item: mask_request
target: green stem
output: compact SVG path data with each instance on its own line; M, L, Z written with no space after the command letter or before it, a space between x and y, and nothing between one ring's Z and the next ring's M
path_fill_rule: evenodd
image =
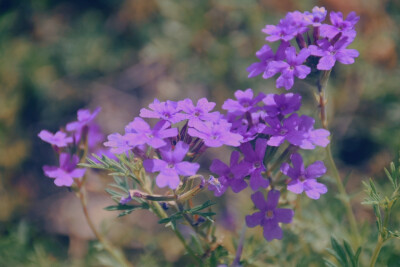
M89 226L94 234L98 240L103 246L105 250L109 252L111 256L121 264L121 266L128 267L133 267L133 264L129 263L122 253L111 245L107 239L99 232L97 230L94 224L89 215L89 213L87 207L87 203L86 192L84 188L85 187L81 187L79 192L77 192L77 196L79 199L81 203L84 215Z
M178 229L178 228L173 225L172 226L174 232L178 238L181 242L184 247L191 257L200 265L202 264L202 261L190 247ZM167 218L168 216L162 208L160 204L157 202L149 202L150 206L153 211L160 219ZM147 192L150 193L152 192Z
M378 240L378 241L372 255L371 260L369 265L370 267L374 267L376 263L378 257L381 249L384 243L384 241L380 234L379 233Z
M333 175L336 181L336 182L340 196L340 200L341 200L345 207L346 213L349 221L351 232L354 236L354 244L357 248L361 242L361 238L359 232L357 224L351 205L350 200L347 194L344 186L339 172L333 157L331 149L331 144L327 144L326 151ZM324 97L324 92L328 82L330 76L331 70L327 71L322 71L322 72L317 82L317 87L319 95L319 99L318 99L320 111L320 118L323 128L328 129L327 122L325 107L326 107L326 100Z
M357 248L360 244L361 240L357 224L351 205L350 200L347 194L344 186L341 179L340 174L337 167L332 155L330 144L326 147L326 150L329 163L338 188L340 199L345 207L346 213L350 224L350 228L353 235L354 233L354 244Z

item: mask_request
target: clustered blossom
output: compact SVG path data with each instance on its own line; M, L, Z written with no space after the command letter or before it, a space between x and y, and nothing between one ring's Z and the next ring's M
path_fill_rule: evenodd
M70 154L70 150L77 150L77 148L86 146L90 153L94 153L100 155L109 152L98 148L98 144L103 140L103 135L98 124L94 122L94 120L100 111L102 109L98 108L91 112L87 109L82 109L77 112L77 121L71 122L66 125L65 130L58 131L54 134L46 130L42 130L38 135L39 138L52 145L55 150L59 155L59 166L44 166L43 169L46 176L56 179L53 182L58 186L64 186L71 187L74 183L75 179L80 179L84 176L86 169L78 168L78 163L81 161L77 154Z
M254 77L262 73L264 79L268 79L279 73L280 75L276 82L277 89L283 87L287 90L292 89L294 82L294 77L301 79L305 79L311 71L310 67L306 65L310 62L308 58L312 56L320 59L316 67L319 70L331 70L337 61L343 64L353 64L354 60L359 54L357 50L346 48L355 40L356 32L354 28L359 19L354 12L349 13L344 21L342 12L330 12L330 19L331 25L323 23L327 14L326 8L320 7L314 7L311 13L307 11L302 13L298 11L290 12L276 25L266 25L262 31L267 35L266 40L269 42L280 42L279 47L275 53L266 43L256 54L260 62L254 63L247 68L249 78ZM294 39L297 44L299 50L291 43Z
M216 104L204 98L198 99L196 106L191 99L185 99L177 102L168 100L164 102L157 99L146 108L142 108L139 115L126 125L124 134L114 133L107 136L107 141L102 144L108 149L96 151L117 159L116 155L123 154L132 155L142 164L145 171L154 175L156 184L160 188L167 187L173 190L178 189L184 180L198 173L200 166L196 161L207 149L225 146L233 147L228 165L219 159L213 159L209 170L214 174L207 181L203 180L201 187L205 186L217 196L221 196L230 188L236 194L249 187L254 192L251 198L258 211L246 217L246 223L248 227L262 226L266 240L281 239L283 235L281 225L291 223L295 212L287 208L278 208L281 193L277 188L299 194L304 192L309 198L318 199L327 192L327 187L316 180L326 174L326 168L322 161L317 161L305 167L300 153L301 149L309 150L328 146L330 133L325 129L315 129L315 119L306 115L299 115L302 97L297 93L275 94L254 93L250 88L243 91L238 89L234 94L235 99L227 99L222 106L225 114L213 110ZM283 87L288 90L293 87L295 77L304 80L314 67L320 70L330 70L337 60L344 64L351 64L358 55L356 50L346 48L354 39L356 34L354 27L359 18L352 11L345 20L340 12L330 12L331 25L323 23L327 14L326 8L314 7L312 12L290 12L276 25L267 25L262 31L267 34L266 40L270 42L280 41L276 53L266 44L255 55L261 60L248 68L249 78L261 74L267 79L279 74L276 84L278 88ZM56 186L72 186L76 180L83 177L85 170L77 167L80 157L67 153L83 146L93 150L102 138L100 127L93 121L101 109L97 108L92 114L89 110L78 110L78 120L67 124L66 131L59 131L53 134L43 129L38 136L44 141L52 144L60 156L59 167L43 167L46 176L55 179ZM279 171L289 178L284 182L273 178ZM317 57L319 61L315 67L309 64L309 57ZM133 199L130 195L120 200L120 204L126 204ZM299 47L298 51L290 42L295 39ZM266 201L263 192L268 192ZM286 162L290 157L291 165Z

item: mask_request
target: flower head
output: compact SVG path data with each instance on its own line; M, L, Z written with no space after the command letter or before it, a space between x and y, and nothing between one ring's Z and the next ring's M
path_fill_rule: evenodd
M181 121L185 119L185 116L179 112L178 104L176 102L172 101L161 102L157 99L155 99L153 103L149 104L150 109L142 108L140 111L140 116L144 118L153 118L162 119L167 121L173 124Z
M226 120L221 119L217 122L204 122L197 125L196 128L188 128L188 134L193 137L197 137L203 140L205 145L209 147L219 147L223 145L235 146L235 147L239 146L243 138L240 134L233 133L230 129L232 124L227 122Z
M293 193L300 194L305 191L306 195L310 198L315 199L319 199L321 194L325 194L327 191L327 187L323 184L317 182L316 178L320 177L326 173L326 167L322 161L317 161L310 165L306 168L304 167L303 160L300 154L295 153L290 156L292 162L293 168L287 163L283 163L281 167L281 172L290 177L291 180L286 188Z
M45 175L51 178L55 178L54 183L58 186L71 186L74 182L74 178L81 178L84 176L86 169L78 168L77 167L79 160L78 156L76 155L71 156L70 154L66 153L61 153L59 157L59 161L60 167L54 166L43 166L43 168Z
M348 42L348 38L344 37L339 40L333 45L327 39L323 39L318 41L318 46L314 45L310 45L308 49L312 55L321 57L317 66L317 69L322 70L328 70L332 69L336 61L338 61L343 64L351 64L355 62L354 58L359 57L359 52L354 49L346 49Z
M276 84L277 88L283 87L287 90L291 89L294 83L294 78L295 76L301 79L305 79L312 70L307 66L303 65L303 62L307 59L310 54L307 48L303 48L297 56L295 47L290 46L286 49L285 53L287 62L283 61L273 61L269 63L268 68L268 78L273 76L277 73L281 73L280 77L277 79Z
M67 134L61 131L59 131L54 134L46 130L42 130L38 135L39 138L46 142L58 147L64 147L68 146L69 143L72 143L73 139L72 137L68 137Z
M185 156L189 150L189 145L181 141L179 141L173 149L169 144L159 149L161 155L161 159L148 159L143 161L143 165L146 171L152 173L159 172L156 178L156 184L161 188L167 186L172 189L176 189L179 185L180 181L179 175L188 176L195 175L199 168L200 167L198 163L191 163L183 160Z
M191 127L196 127L200 123L204 121L217 121L220 117L220 112L209 112L217 105L213 102L209 102L206 98L202 98L198 100L196 107L193 103L191 99L186 99L178 102L178 108L184 112L185 119L188 119L188 125Z
M253 191L257 190L260 188L265 188L269 186L269 181L262 176L261 173L266 170L264 163L265 152L267 147L267 140L259 138L256 141L254 150L250 142L245 143L240 146L240 150L244 155L244 160L239 164L233 168L235 174L240 177L243 176L250 175L250 186Z
M268 94L263 100L265 107L264 107L268 115L272 117L280 116L284 116L283 117L300 109L302 96L298 94L288 93L286 94Z
M245 217L247 226L251 228L259 225L263 227L263 233L264 237L267 241L271 241L274 239L282 239L283 233L279 223L284 223L286 224L291 223L294 213L292 209L287 209L277 208L278 202L279 202L280 192L277 190L271 190L268 194L266 202L263 195L261 192L257 192L252 195L251 198L256 207L259 211Z
M231 187L233 192L237 193L241 191L247 187L247 183L243 180L244 176L234 172L235 167L239 164L240 153L237 151L232 151L230 159L230 165L228 166L224 163L218 159L214 159L210 167L211 172L218 174L219 176L218 178L219 184L218 186L210 184L208 187L209 190L214 191L214 196L221 196L225 192L228 187Z
M124 138L130 146L134 147L140 145L146 144L154 148L159 148L165 146L167 143L163 140L166 138L173 137L177 136L178 132L178 128L170 128L170 123L166 121L162 120L155 125L153 129L151 129L150 125L141 118L137 117L131 122L127 125L125 129L126 133Z

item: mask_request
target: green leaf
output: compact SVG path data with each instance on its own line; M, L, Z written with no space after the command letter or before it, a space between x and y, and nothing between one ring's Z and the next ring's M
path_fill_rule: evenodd
M331 237L331 242L333 249L337 254L339 256L338 261L344 266L348 266L348 263L346 254L344 250L334 237Z
M324 258L324 262L327 267L336 267L338 266L329 260L325 259Z

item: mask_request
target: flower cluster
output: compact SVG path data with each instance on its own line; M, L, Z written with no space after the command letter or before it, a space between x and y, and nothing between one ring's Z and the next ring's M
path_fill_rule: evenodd
M98 145L104 138L99 126L94 120L100 111L100 107L93 111L93 113L86 109L82 109L77 112L77 121L71 122L66 125L65 130L58 131L54 134L46 130L42 130L38 135L40 139L52 145L53 149L59 154L59 166L44 166L43 169L46 176L56 179L53 182L58 186L65 186L69 187L73 185L76 179L79 180L84 176L86 169L82 168L78 168L78 164L82 155L79 153L85 150L89 150L85 152L92 152L96 153L103 152L97 148ZM73 154L74 150L77 154Z
M290 12L276 25L266 25L262 31L267 35L266 40L269 42L280 42L278 49L274 52L270 46L266 44L255 54L261 62L254 63L247 68L249 78L262 74L264 79L270 78L279 73L280 75L276 82L277 89L283 87L287 90L292 89L294 82L294 78L305 79L311 72L310 66L312 61L309 57L315 57L318 59L317 70L331 70L337 61L343 64L353 64L355 59L359 54L357 50L346 48L354 41L356 34L354 28L359 19L354 12L349 13L345 20L341 12L330 12L330 24L324 24L327 13L325 7L314 7L311 12L306 11L302 13L298 11ZM296 41L299 50L291 43L292 39Z
M252 192L251 198L258 211L246 217L247 227L263 226L265 240L282 239L281 223L290 224L295 212L288 208L278 208L280 197L289 191L296 194L305 193L310 199L318 199L327 192L327 187L316 180L327 172L323 161L317 161L305 167L300 151L329 145L329 131L325 129L315 129L315 120L311 117L299 114L302 97L297 93L275 94L254 93L252 89L235 91L235 99L227 99L222 106L226 113L214 111L216 104L204 98L199 99L195 105L191 99L163 102L156 99L146 108L142 108L139 115L126 125L124 133L111 133L103 144L108 149L96 152L106 154L111 158L123 161L119 156L127 155L128 160L134 159L144 173L155 178L155 184L161 188L167 187L174 191L173 198L177 199L185 189L185 183L196 175L200 168L198 159L207 149L225 146L233 147L228 165L219 159L213 159L210 169L212 175L208 181L200 183L199 188L207 187L217 196L221 196L230 188L234 193L238 193L249 187ZM250 78L262 74L265 79L281 73L275 84L279 87L292 88L296 77L303 79L313 71L326 71L331 69L337 61L350 65L358 55L358 51L346 48L354 39L356 34L354 27L359 18L352 12L344 20L341 12L330 12L331 25L323 23L327 13L325 8L314 7L312 12L290 12L276 25L267 25L262 31L268 35L266 40L270 42L281 41L275 53L267 44L256 54L260 61L251 65L248 69ZM90 152L94 152L98 143L104 141L99 126L93 121L99 112L99 108L92 113L88 110L78 110L78 120L67 124L65 129L54 134L44 130L38 134L43 141L50 143L59 155L59 166L44 166L44 172L48 177L55 178L56 186L71 186L84 176L85 170L76 166ZM134 199L131 195L117 198L123 206ZM299 48L299 52L290 42L295 39ZM311 57L317 58L319 63L312 65ZM278 179L281 174L285 175L289 179ZM153 199L171 199L167 197L153 197ZM267 193L266 201L263 193Z

